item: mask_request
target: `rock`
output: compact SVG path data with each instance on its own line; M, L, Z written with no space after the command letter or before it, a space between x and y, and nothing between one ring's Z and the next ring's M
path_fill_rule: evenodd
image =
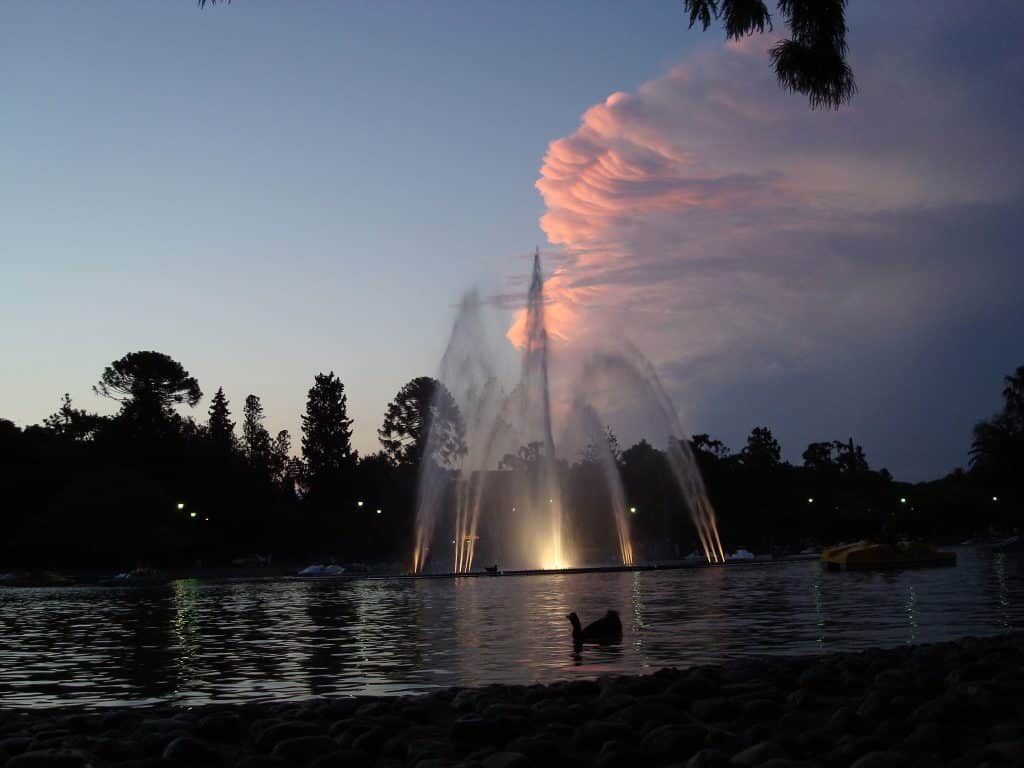
M634 727L641 727L646 724L663 722L678 718L678 710L673 706L666 706L658 701L646 700L639 700L634 703L614 713L610 719L625 722Z
M353 750L337 750L318 758L311 763L309 768L369 768L374 764L374 760L364 752Z
M852 764L851 768L908 768L910 761L901 753L889 751L873 751L865 755Z
M704 721L724 721L730 719L736 714L737 710L736 706L730 700L716 696L715 698L703 699L695 701L691 704L691 713L697 718Z
M669 690L688 699L707 697L713 695L720 687L719 671L714 668L698 668L689 671L684 678L670 685Z
M262 751L272 751L277 744L282 741L307 736L325 736L325 728L312 723L300 721L285 721L274 723L261 732L256 741L257 748Z
M461 744L481 746L503 742L504 731L500 722L489 720L474 716L467 716L456 720L452 727L450 732L452 740Z
M887 693L894 694L905 692L909 685L909 679L906 673L902 670L893 668L884 670L875 675L873 682L874 687L879 690Z
M70 750L51 749L24 752L9 759L6 763L5 768L87 768L92 764L84 753Z
M375 753L380 750L392 734L380 727L374 726L354 739L352 745L353 749L370 753Z
M101 738L94 743L93 751L97 756L113 762L120 762L128 759L141 758L145 755L141 744L134 739L122 738L109 739Z
M197 733L201 738L220 739L233 737L239 733L242 727L242 721L238 714L230 712L217 712L204 717L200 718L197 724Z
M803 689L822 692L834 691L840 689L840 679L834 672L823 664L817 663L802 671L797 680L798 686Z
M496 752L481 762L484 768L529 768L532 764L530 760L523 754L515 752Z
M890 698L888 694L884 694L878 691L872 691L862 701L857 710L857 715L864 720L869 721L874 721L879 720L885 716Z
M188 721L176 718L152 718L142 720L137 726L135 730L137 734L150 734L180 732L188 732L192 730L192 724Z
M565 685L565 694L567 698L584 698L597 697L601 692L599 683L592 680L576 680Z
M807 690L798 689L787 694L785 701L786 708L791 709L800 709L807 706L811 703L813 698Z
M553 762L559 751L558 745L554 740L540 736L524 736L513 740L505 746L509 751L521 753L538 762Z
M301 736L282 740L277 743L271 755L291 763L307 763L317 758L333 752L337 746L333 740L326 736Z
M732 757L731 764L735 766L740 766L747 767L758 766L770 759L778 757L784 757L782 750L775 742L769 741L765 741L745 749Z
M100 730L116 730L124 732L128 732L135 729L142 719L141 715L133 710L125 709L115 710L103 713L100 718L98 726Z
M917 725L904 741L905 745L916 753L930 754L938 752L944 737L943 730L938 724L928 722Z
M777 703L769 699L755 699L745 703L742 708L744 716L751 719L760 721L777 720L781 715L781 709Z
M577 747L586 751L594 751L598 749L606 742L614 740L627 741L633 737L633 731L624 723L613 721L599 721L587 722L575 730L574 743Z
M288 763L278 758L264 755L256 755L243 758L237 763L236 768L289 768Z
M208 744L190 736L182 736L175 739L168 744L163 753L163 759L189 766L221 766L225 761L221 753Z
M8 737L0 740L0 764L6 762L9 758L26 751L32 739L26 736L16 736L14 737Z
M775 735L777 731L771 724L765 723L756 723L742 733L740 743L746 746L754 745L762 742L771 740Z
M1016 722L1004 722L992 726L989 732L989 740L993 742L1012 741L1020 740L1024 733L1024 726ZM2 743L0 743L0 749L2 749Z
M1024 762L1024 741L1012 741L994 742L987 745L984 750L986 757L1014 763L1019 763Z
M719 750L712 748L706 748L700 750L690 757L686 764L686 768L727 768L729 765L729 760L725 753Z
M641 749L645 755L658 757L681 758L691 755L705 744L707 733L706 729L697 725L664 725L653 729L642 740Z

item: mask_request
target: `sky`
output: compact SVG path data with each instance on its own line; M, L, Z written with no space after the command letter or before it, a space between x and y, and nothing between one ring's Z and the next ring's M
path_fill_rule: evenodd
M1024 309L1018 227L1024 213L1024 165L1017 141L1024 126L1024 51L1019 44L1024 8L1010 0L993 0L971 15L961 2L860 0L849 7L850 58L860 89L852 104L836 112L811 112L804 98L777 89L765 52L780 31L727 45L720 30L689 30L679 0L488 3L236 2L199 11L192 3L94 2L83 4L7 3L0 13L0 285L0 415L26 426L56 410L64 391L82 408L113 410L90 391L106 364L135 349L157 349L183 362L209 396L223 385L237 416L247 393L262 397L270 430L289 429L297 445L304 398L316 372L334 370L345 383L359 451L372 452L386 405L405 380L436 372L460 296L471 286L503 299L497 341L513 356L519 319L506 297L524 291L534 245L544 253L554 362L611 336L628 338L654 362L690 433L710 432L738 451L752 426L769 425L793 462L810 441L855 438L875 465L911 481L936 477L966 463L972 425L1000 408L1001 377L1024 362ZM614 425L627 443L644 433L627 419Z

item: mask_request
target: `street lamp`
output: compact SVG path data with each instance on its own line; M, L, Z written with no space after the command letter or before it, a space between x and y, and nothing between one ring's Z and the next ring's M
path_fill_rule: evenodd
M376 509L376 513L377 515L381 515L382 513L382 509L378 509L380 508Z
M901 504L906 504L907 502L907 501L906 497L900 497L900 500L899 500Z
M184 502L178 502L176 506L179 511L184 510L185 506Z
M637 513L637 509L635 506L631 506L629 510L631 514L635 514Z
M358 501L357 502L357 506L360 507L360 508L364 506L364 501L360 500Z
M807 503L809 504L813 504L814 502L814 501L813 497L808 497L807 499Z

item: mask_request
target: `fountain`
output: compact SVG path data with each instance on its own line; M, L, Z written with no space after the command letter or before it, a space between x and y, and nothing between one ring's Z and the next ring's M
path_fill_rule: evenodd
M413 572L466 573L497 561L506 569L555 570L589 566L572 534L575 525L613 526L618 549L606 557L624 568L635 564L627 504L616 458L609 447L598 405L598 385L617 387L652 406L669 433L665 456L691 516L707 562L724 562L713 510L676 414L652 367L637 350L624 343L622 351L591 353L580 373L562 433L587 444L600 476L610 513L602 511L598 520L589 509L569 509L563 490L565 463L556 456L549 377L550 350L545 321L544 282L537 250L527 297L525 331L518 381L509 392L499 382L497 358L489 336L485 331L484 304L473 291L461 303L439 370L439 398L449 394L458 407L465 430L467 452L446 464L431 458L443 437L435 421L429 433L418 485Z

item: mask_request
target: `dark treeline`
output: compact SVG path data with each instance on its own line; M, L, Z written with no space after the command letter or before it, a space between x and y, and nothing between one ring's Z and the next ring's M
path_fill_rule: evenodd
M102 416L77 409L69 396L44 423L22 429L0 418L0 459L5 470L0 509L0 570L19 567L121 568L136 565L222 565L258 555L280 565L332 558L347 562L408 562L413 534L417 476L424 460L455 468L467 448L458 406L436 380L422 376L407 383L394 398L378 431L381 450L361 457L351 447L352 428L344 385L333 372L316 374L309 390L298 445L286 430L271 436L264 424L263 403L255 393L245 396L240 411L219 388L203 416L181 415L178 408L194 408L203 397L199 384L176 360L155 351L131 353L105 367L94 391L120 403L116 415ZM863 449L850 438L807 445L801 465L786 463L769 428L756 427L737 453L707 435L695 435L690 442L716 508L723 543L763 551L859 537L902 534L948 540L986 531L1007 531L1018 526L1024 458L1024 366L1005 379L1003 411L975 427L969 471L956 470L941 480L913 485L896 482L885 469L873 470ZM621 471L637 557L653 559L687 554L696 541L661 450L644 440L622 451L610 430L608 443ZM598 456L603 453L590 446L571 461L559 461L566 509L602 510L609 503ZM587 514L572 533L583 546L606 550L614 527L592 524L601 515ZM517 455L506 456L494 471L528 472L538 459L538 446L524 446Z

